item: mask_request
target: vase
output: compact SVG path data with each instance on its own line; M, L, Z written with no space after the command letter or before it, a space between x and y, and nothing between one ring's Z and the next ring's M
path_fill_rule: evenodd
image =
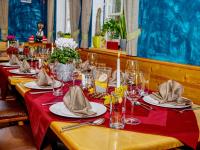
M75 68L73 64L71 63L64 64L60 63L57 63L55 66L55 70L56 74L60 74L64 73L66 75L61 79L65 82L72 80L71 79L71 75ZM57 76L58 80L62 80L58 78L60 77L58 76Z
M94 36L93 39L93 47L96 48L101 48L101 43L102 37L100 36Z
M107 41L107 49L118 50L118 42L116 41Z
M120 39L120 48L123 50L121 51L126 51L127 40L125 39Z

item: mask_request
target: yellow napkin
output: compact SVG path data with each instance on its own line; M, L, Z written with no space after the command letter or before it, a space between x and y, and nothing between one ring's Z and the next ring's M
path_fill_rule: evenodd
M72 86L66 94L63 99L65 105L70 111L76 115L84 117L85 116L92 116L96 114L96 112L92 111L91 108L92 108L88 100L84 95L82 89L78 86Z

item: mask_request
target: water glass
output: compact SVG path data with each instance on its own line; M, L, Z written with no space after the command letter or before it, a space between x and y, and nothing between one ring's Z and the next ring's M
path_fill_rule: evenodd
M112 68L108 67L98 67L93 71L95 82L96 92L101 92L99 93L106 92L107 92L108 87L108 83L110 76L111 78Z
M94 78L92 73L91 73L86 72L82 73L81 77L82 75L82 81L81 85L82 89L88 90L89 89L94 88L94 84L95 86L94 82Z
M87 59L88 59L90 65L95 66L96 66L98 57L99 56L95 53L88 53Z
M122 97L113 92L111 93L110 108L110 124L109 122L110 128L119 129L123 129L125 125L125 120L126 104L126 97Z

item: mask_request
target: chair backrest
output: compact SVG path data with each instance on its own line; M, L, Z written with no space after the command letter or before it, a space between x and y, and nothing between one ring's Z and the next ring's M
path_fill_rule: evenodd
M5 42L0 42L0 52L5 52L7 48L7 43Z

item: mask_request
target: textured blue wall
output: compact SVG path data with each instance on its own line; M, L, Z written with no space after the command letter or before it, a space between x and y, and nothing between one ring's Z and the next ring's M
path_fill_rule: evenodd
M200 0L191 0L193 1L187 0L140 0L140 9L139 24L142 29L142 33L139 39L138 44L138 56L143 57L150 58L159 60L168 61L187 64L200 65Z
M46 0L32 0L32 2L31 4L27 3L21 3L20 0L9 0L9 25L8 30L9 34L11 34L15 35L18 40L23 41L27 41L28 37L33 34L34 35L36 34L37 30L37 22L39 21L43 21L45 25L45 34L46 32L46 25L47 19L46 21L47 15L47 7Z

